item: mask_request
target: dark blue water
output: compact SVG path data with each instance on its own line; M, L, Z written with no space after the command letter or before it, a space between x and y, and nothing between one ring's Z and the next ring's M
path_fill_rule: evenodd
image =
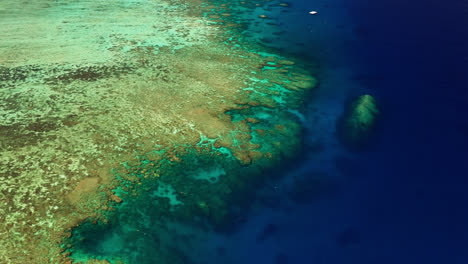
M291 10L281 16L287 40L301 45L292 45L288 51L302 57L321 60L325 68L320 89L308 106L305 125L307 129L305 154L281 180L273 181L260 191L248 217L238 230L228 235L199 234L193 238L198 246L186 251L201 263L440 263L468 263L468 163L467 159L468 137L468 86L468 3L462 1L344 0L308 1L291 1ZM336 118L342 113L344 102L361 93L369 93L377 97L383 115L376 135L367 149L357 153L346 150L337 141L334 133ZM309 10L319 10L318 16L306 15Z

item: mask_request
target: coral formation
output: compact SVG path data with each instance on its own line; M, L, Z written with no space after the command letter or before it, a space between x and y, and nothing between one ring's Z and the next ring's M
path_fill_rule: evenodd
M375 99L370 95L366 94L361 96L354 100L338 122L338 132L344 144L351 148L355 149L360 147L368 141L375 128L378 117L380 113Z

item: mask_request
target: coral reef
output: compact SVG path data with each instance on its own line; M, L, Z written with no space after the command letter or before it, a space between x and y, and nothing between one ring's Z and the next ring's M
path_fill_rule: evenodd
M53 1L41 0L24 3L6 0L0 13L2 44L0 51L0 206L0 263L69 263L73 261L87 263L145 263L142 258L163 260L167 263L186 263L180 252L163 245L152 235L165 231L164 219L189 222L199 218L200 225L222 226L246 196L237 195L253 190L265 175L259 173L285 158L293 157L300 145L301 129L298 118L290 110L300 110L304 96L317 83L307 66L298 60L286 57L243 39L235 5L218 2L147 0L118 0L110 5L105 0ZM126 251L115 251L106 247L91 248L97 240L131 244ZM149 256L133 256L132 249L139 252L146 248L151 248ZM241 4L254 9L251 3ZM119 233L126 234L123 242Z
M360 96L354 100L343 115L338 124L338 133L343 143L347 146L353 149L357 149L363 146L369 139L374 131L377 120L380 114L376 101L372 96L367 94Z

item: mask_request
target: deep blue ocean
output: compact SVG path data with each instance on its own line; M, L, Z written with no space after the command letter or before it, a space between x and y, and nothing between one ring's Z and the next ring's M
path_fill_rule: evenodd
M274 264L297 263L452 263L468 263L468 120L467 116L468 94L468 2L459 0L444 1L362 0L291 0L289 10L275 18L283 31L275 47L300 57L320 62L322 66L319 89L311 98L305 110L306 114L302 119L306 128L304 153L293 164L289 164L280 177L271 180L257 195L257 200L232 232L224 234L211 234L189 230L190 238L184 246L188 255L202 263L270 263ZM336 139L335 124L347 100L364 93L372 94L377 100L382 113L376 134L366 149L356 152L345 150ZM308 15L311 10L318 10L318 15Z

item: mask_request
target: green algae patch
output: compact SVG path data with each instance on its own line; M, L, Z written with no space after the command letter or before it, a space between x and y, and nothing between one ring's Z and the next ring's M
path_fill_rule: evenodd
M338 132L344 144L353 149L357 149L363 146L367 142L374 132L380 113L375 99L370 95L366 95L359 96L359 97L353 101L339 121L338 126Z

